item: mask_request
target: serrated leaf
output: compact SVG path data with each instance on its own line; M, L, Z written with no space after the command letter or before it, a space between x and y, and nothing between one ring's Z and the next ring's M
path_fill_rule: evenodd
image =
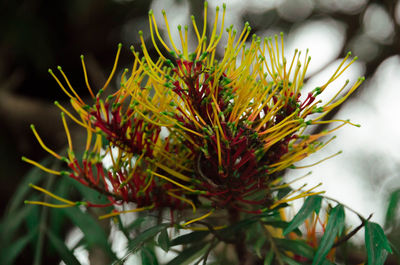
M187 265L204 255L210 246L209 242L208 244L197 244L185 249L176 257L168 263L166 264L169 265Z
M345 216L344 209L343 205L339 204L330 211L328 222L324 234L321 239L319 246L314 258L312 265L318 265L323 264L326 256L331 249L334 243L336 237L340 234L344 227L344 222Z
M168 252L170 243L170 240L168 234L167 229L163 229L165 230L162 230L159 236L157 242L158 240L158 245L166 252Z
M286 235L291 232L303 223L312 213L312 212L316 212L318 214L319 211L321 206L322 197L317 195L315 195L307 198L303 205L299 211L295 216L288 226L284 231L283 234Z
M170 242L169 246L182 245L189 244L194 242L198 242L204 239L210 232L208 231L195 231L181 236L179 236L177 237L170 241Z
M396 220L396 214L398 207L400 203L400 190L396 190L390 194L388 207L386 213L385 223L385 227L388 227L393 224Z
M153 250L147 247L143 247L141 253L141 255L142 265L158 265L158 261L156 256Z
M313 248L306 243L302 241L288 239L274 238L274 241L276 245L277 245L279 249L284 249L298 255L306 258L311 259L314 257L314 252Z
M80 263L76 258L74 255L68 248L63 241L56 236L51 230L47 230L47 234L50 242L59 255L60 258L67 264L76 265L80 265Z
M264 265L271 265L273 260L274 254L274 253L271 249L266 255L265 259L264 260Z
M366 222L365 229L365 242L368 258L368 265L383 265L387 257L388 252L392 253L390 245L380 225L372 222Z

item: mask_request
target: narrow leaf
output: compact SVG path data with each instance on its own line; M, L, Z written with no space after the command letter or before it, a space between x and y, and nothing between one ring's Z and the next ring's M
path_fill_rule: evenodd
M378 224L371 222L367 222L365 226L365 242L368 258L368 265L383 265L387 257L388 252L392 253L390 245L384 233L382 228Z
M78 227L79 227L85 236L85 240L89 248L96 246L102 247L106 251L110 258L115 259L117 258L112 250L110 245L108 241L108 238L104 230L100 225L98 221L94 217L87 213L82 212L79 208L75 207L63 209L59 211L64 211L65 215Z
M303 241L293 240L288 239L274 238L274 241L279 248L280 249L284 249L305 258L312 259L314 256L314 252L313 248L304 242Z
M158 265L158 261L156 256L153 250L147 247L143 247L141 253L141 255L142 265Z
M393 224L396 220L396 214L398 207L400 203L400 190L395 190L397 191L392 192L389 199L389 202L386 214L385 223L385 227L388 227Z
M166 252L168 252L170 243L170 240L167 231L167 229L163 229L165 230L162 230L158 238L158 245Z
M281 256L282 261L284 261L284 264L291 265L302 265L302 264L296 261L291 258L288 257L284 255Z
M14 261L18 256L23 251L25 247L33 238L37 233L37 230L33 230L28 234L20 238L15 242L6 247L1 249L0 252L0 264L6 265L9 264L13 264Z
M325 232L321 239L319 246L313 261L312 265L318 265L323 264L326 256L331 249L334 243L335 239L338 235L343 229L345 216L344 209L343 205L339 204L331 210Z
M167 264L168 265L186 265L190 264L197 259L204 255L210 246L210 244L196 244L184 250L176 257Z
M286 229L284 230L283 234L286 235L291 232L305 221L312 213L314 210L317 214L318 213L321 206L322 197L317 195L315 195L307 198L303 205L299 211L295 216Z
M208 231L194 231L194 232L180 236L175 238L170 242L169 246L181 245L190 244L188 243L198 242L204 239L210 232Z
M167 227L170 225L168 224L164 223L152 227L148 229L143 232L139 233L133 240L129 241L128 246L129 252L135 252L140 246L142 244L146 241L152 238L153 238L159 233Z
M57 252L58 253L60 258L67 264L75 265L80 265L80 263L76 258L74 255L68 248L61 239L56 236L51 230L47 230L47 234L51 244Z
M266 255L265 259L264 260L264 265L271 265L272 263L274 254L272 250L270 250Z

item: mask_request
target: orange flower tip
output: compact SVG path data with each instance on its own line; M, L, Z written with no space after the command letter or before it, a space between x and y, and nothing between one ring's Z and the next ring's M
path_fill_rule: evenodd
M122 43L118 43L118 47L119 49L122 48Z
M138 32L139 36L143 36L143 31L142 30L138 30L140 31Z
M62 67L61 66L57 66L57 69L60 71L62 71Z
M84 59L84 55L82 55L84 54L80 55L80 59L83 60Z
M53 72L51 68L49 68L48 71L51 75Z

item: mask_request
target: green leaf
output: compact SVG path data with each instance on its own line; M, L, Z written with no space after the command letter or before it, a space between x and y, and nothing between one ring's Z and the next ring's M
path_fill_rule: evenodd
M291 265L302 265L302 264L296 261L291 258L288 257L284 255L281 256L282 261L284 261L284 264Z
M170 240L168 234L167 229L163 229L165 230L162 230L158 238L158 245L166 252L168 252L170 243Z
M400 190L395 190L397 191L392 192L389 199L389 202L386 214L385 223L385 227L388 227L392 225L396 220L396 214L398 207L400 203Z
M169 224L165 223L163 223L152 227L148 229L143 232L139 233L134 239L128 242L128 246L129 252L134 252L145 242L150 239L155 237L156 235L169 226Z
M264 260L264 265L271 265L273 260L274 253L271 249L266 255L265 259Z
M176 257L167 264L168 265L186 265L191 264L191 263L205 254L210 246L209 242L208 244L197 244L185 249Z
M382 265L385 261L388 253L386 252L392 253L390 245L380 225L372 222L366 222L365 229L365 242L368 258L368 265Z
M339 204L330 211L328 222L324 234L321 239L319 246L313 261L312 265L316 265L323 264L326 256L331 249L334 243L336 237L340 234L344 227L344 222L345 216L344 209L343 205Z
M274 242L275 242L279 249L284 249L293 253L309 259L312 259L314 256L314 249L306 243L302 241L297 240L274 238Z
M61 239L58 238L51 230L47 230L47 234L50 242L59 255L59 256L66 264L70 265L80 265L80 262L78 261L74 255L68 248Z
M316 212L318 215L321 205L322 197L317 195L315 195L307 198L303 205L299 211L295 216L291 222L290 222L288 227L284 230L283 234L286 235L291 232L305 221L312 213L312 212Z
M141 255L142 265L158 265L158 261L156 256L153 250L147 247L143 247L141 253Z
M293 190L289 187L286 187L278 190L277 199L279 200L281 199L290 193ZM283 184L285 184L284 182Z
M27 244L33 239L36 234L37 236L37 230L33 230L28 234L20 238L15 242L5 247L0 250L0 264L6 265L9 264L13 264L13 262L17 257L24 249Z
M72 208L60 209L60 211L64 211L65 215L78 227L80 228L84 235L85 240L89 248L96 246L103 248L109 256L109 257L113 259L117 259L114 253L111 249L111 247L108 241L108 238L104 230L100 225L98 220L87 212L83 212L77 207L70 207Z
M267 238L262 236L260 237L256 240L254 245L254 249L256 253L259 258L262 258L261 250L265 243L267 239L265 239Z
M170 242L169 246L182 245L189 244L194 242L198 242L204 239L210 232L208 231L195 231L188 234L183 235L175 238L171 241Z
M0 246L7 245L11 240L13 236L13 234L17 232L19 227L34 210L34 207L27 206L19 208L19 211L14 211L8 214L6 214L0 225L0 237L2 242L0 242Z

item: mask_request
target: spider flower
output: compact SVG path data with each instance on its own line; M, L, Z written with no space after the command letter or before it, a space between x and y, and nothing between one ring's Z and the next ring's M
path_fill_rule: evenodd
M32 129L41 146L55 157L66 162L71 171L65 172L54 171L26 158L23 159L53 174L67 175L107 196L112 204L135 202L138 208L133 211L168 207L173 210L202 207L212 208L204 217L208 216L216 209L233 209L245 212L257 213L295 199L315 194L314 187L305 191L297 190L278 200L273 197L274 191L288 185L280 183L282 172L288 168L296 168L297 162L325 146L333 137L324 141L326 135L351 122L344 120L324 120L325 116L344 101L363 82L362 77L341 96L348 82L328 101L323 103L318 97L333 82L356 60L349 52L329 80L313 90L302 101L301 92L310 58L307 53L303 57L297 49L292 58L285 58L283 36L263 39L255 35L250 36L251 29L247 22L240 34L230 26L224 31L225 4L222 11L222 24L218 25L220 11L217 7L215 21L207 36L207 2L204 11L204 23L201 31L192 16L192 25L197 41L196 49L190 52L188 42L188 27L177 26L181 43L174 43L165 12L163 12L170 45L161 37L153 11L149 12L150 35L153 48L159 55L157 61L150 57L142 32L138 32L142 43L140 52L131 48L134 59L132 69L123 71L119 88L114 91L106 91L115 73L121 49L119 44L114 67L105 85L95 94L89 83L83 56L81 57L85 81L94 103L87 103L76 93L62 69L58 67L63 82L50 69L49 71L61 88L70 98L75 114L70 113L58 103L55 104L70 118L87 131L86 147L82 158L75 157L65 115L62 118L69 144L67 155L62 156L47 148L32 125ZM317 125L330 123L337 124L331 129L309 135L307 128ZM111 156L112 166L109 170L103 166L101 149ZM77 204L47 193L64 203L65 207ZM221 57L217 52L218 45L224 45L225 51ZM225 44L219 43L224 33L227 40ZM85 202L89 206L108 206L101 205Z

